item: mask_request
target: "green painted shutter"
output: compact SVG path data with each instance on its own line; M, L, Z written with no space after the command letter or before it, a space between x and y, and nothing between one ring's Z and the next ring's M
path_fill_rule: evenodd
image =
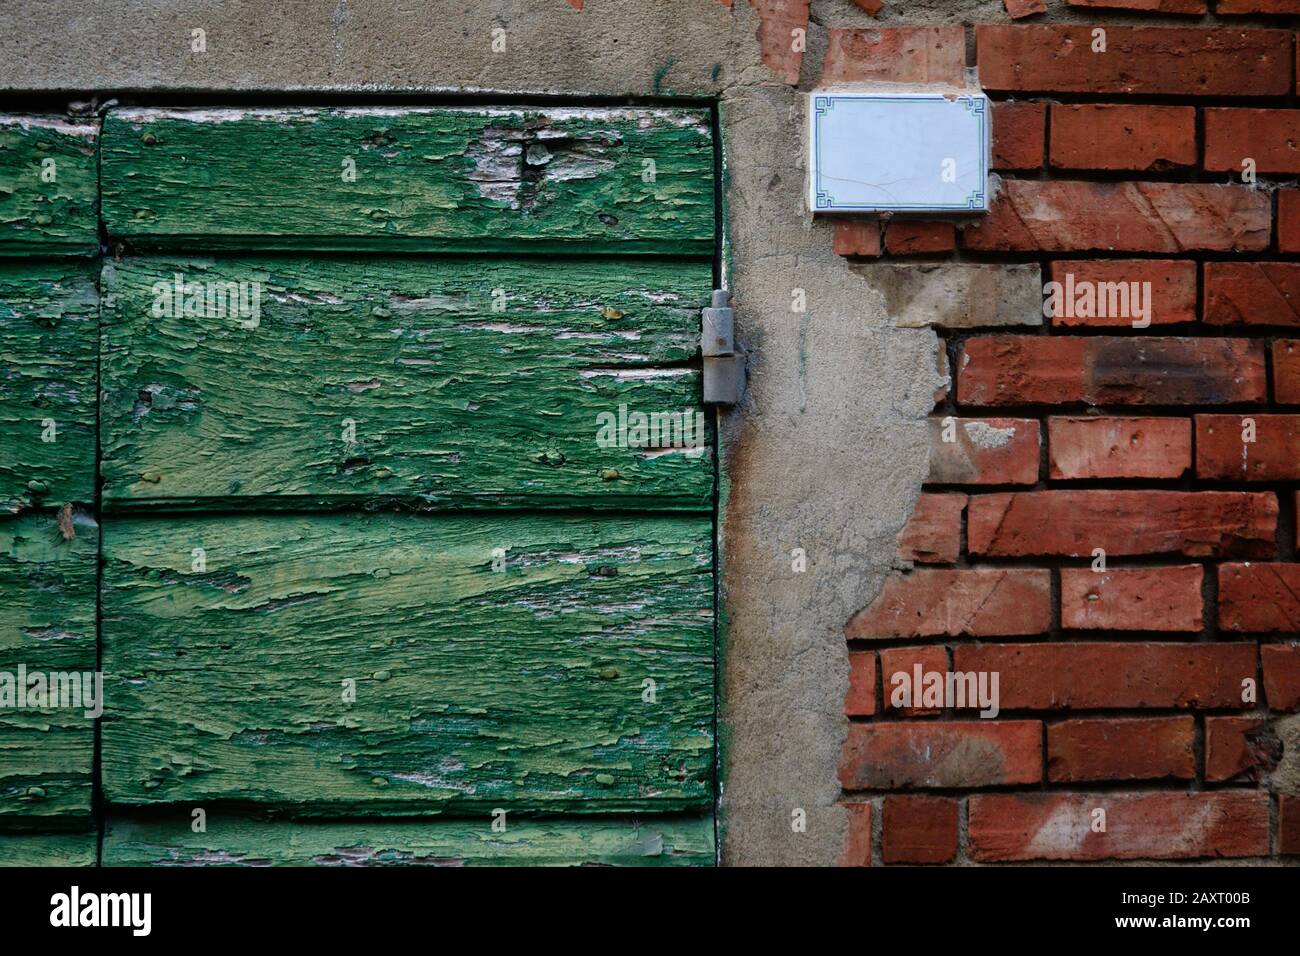
M109 808L103 862L519 862L708 863L713 860L713 455L691 445L703 420L698 369L699 314L712 286L714 159L708 113L699 110L305 109L299 110L110 110L102 137L103 224L127 254L103 263L100 436L104 521L100 635L108 698L101 730L102 783ZM252 290L259 305L232 315L219 290ZM658 415L654 441L637 441L635 415ZM188 827L194 806L210 813L206 834ZM504 834L491 829L495 810L507 810Z

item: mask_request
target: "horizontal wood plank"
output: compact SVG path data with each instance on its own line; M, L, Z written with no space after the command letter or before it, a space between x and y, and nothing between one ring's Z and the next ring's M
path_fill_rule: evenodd
M61 117L18 115L0 115L0 256L29 255L96 255L99 249L98 204L98 122L70 121Z
M493 831L491 818L418 822L309 822L267 821L229 816L208 816L205 833L194 833L188 813L170 821L112 819L106 827L104 843L105 866L551 866L581 865L648 866L713 865L713 823L710 817L652 816L637 819L513 819L507 812L504 831Z
M425 505L506 505L709 510L712 500L713 462L706 449L698 369L682 365L698 353L699 311L707 302L712 278L708 264L638 260L327 260L273 255L254 259L129 258L104 267L103 389L101 469L107 506L181 505L270 507L377 498L413 499ZM644 442L630 429L621 441L602 440L601 417L670 415ZM237 314L221 313L244 282Z
M0 262L0 512L14 512L33 505L55 505L70 501L91 502L94 496L98 325L97 268L88 262Z
M483 813L497 807L583 813L704 809L711 794L713 697L711 523L707 516L653 517L448 516L327 514L311 516L117 518L105 525L101 636L108 701L100 733L104 792L114 804L209 801L261 804L305 815Z
M143 248L500 251L540 248L548 252L641 253L711 255L714 247L714 154L708 112L696 109L520 109L387 107L294 109L118 109L105 115L102 153L103 216L110 233Z
M21 665L28 676L53 672L87 674L96 669L96 592L98 529L90 515L72 511L65 516L39 515L0 518L0 678L15 695ZM82 707L37 707L20 706L16 696L0 707L0 818L84 817L90 815L94 750L94 721Z
M97 865L98 845L98 834L94 832L78 833L49 833L9 832L0 835L0 868L23 867L92 867Z

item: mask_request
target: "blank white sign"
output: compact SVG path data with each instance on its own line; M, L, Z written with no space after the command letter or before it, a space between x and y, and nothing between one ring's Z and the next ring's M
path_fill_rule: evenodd
M988 172L990 152L989 102L983 94L865 94L824 92L809 94L810 151L809 204L813 212L864 211L933 212L980 212L988 210Z

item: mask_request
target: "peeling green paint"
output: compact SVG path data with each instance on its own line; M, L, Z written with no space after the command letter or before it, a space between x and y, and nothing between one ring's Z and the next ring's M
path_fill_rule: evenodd
M53 514L0 518L0 670L15 676L21 664L29 673L54 671L82 673L96 669L96 589L98 529L90 515L79 512L63 518L64 530ZM84 818L90 815L94 748L94 723L81 708L22 708L0 707L0 818ZM65 539L65 529L75 536Z
M92 256L99 250L98 203L97 122L71 122L61 117L0 115L0 256L70 254Z
M0 261L0 512L14 512L31 505L94 500L98 299L95 268L90 263L33 261L20 263Z
M579 865L638 866L711 865L714 860L712 824L707 817L657 816L638 820L512 819L507 813L504 832L493 831L491 818L421 822L301 822L261 821L229 816L208 817L206 833L193 833L188 815L168 821L112 820L103 840L105 866L177 865L234 866L558 866Z
M713 708L711 519L706 515L674 517L421 516L376 514L112 520L105 526L102 635L107 706L100 733L104 792L112 804L206 801L264 804L304 815L486 813L496 807L584 813L705 809L711 804ZM504 548L504 571L492 570L495 548ZM344 701L345 681L355 681L355 702ZM195 548L203 549L203 570L194 570ZM645 700L648 679L654 682L653 702Z
M9 833L0 834L0 868L19 867L91 867L96 866L98 837L96 833Z
M543 249L549 254L579 252L711 255L714 241L713 148L708 113L702 110L413 108L352 108L344 109L111 110L105 117L102 150L103 217L111 234L131 240L138 248L435 250L456 252Z
M705 439L698 368L699 309L708 301L711 279L708 263L566 260L559 263L521 260L322 260L276 256L254 259L130 259L105 265L103 339L102 477L105 500L111 507L191 503L218 506L398 498L438 504L710 510L713 466L706 448L602 447L598 440L601 413L681 414L701 447ZM155 308L157 282L173 301L177 274L191 284L258 283L261 311L255 329L231 315L214 319Z

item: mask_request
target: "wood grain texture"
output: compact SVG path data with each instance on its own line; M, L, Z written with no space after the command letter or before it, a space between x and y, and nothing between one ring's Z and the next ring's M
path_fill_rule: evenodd
M70 516L73 539L66 540L55 515L35 515L0 518L0 670L16 677L18 665L25 665L28 672L92 672L96 665L96 592L98 529L90 515L78 512ZM94 721L80 708L35 708L0 707L0 819L23 817L81 817L90 815L94 745Z
M129 259L104 265L103 382L101 425L103 494L110 508L166 504L235 507L401 498L427 505L495 505L710 510L714 463L703 446L694 454L641 447L600 447L598 417L603 412L688 413L692 426L703 431L699 372L682 364L698 354L699 310L707 303L712 276L708 264L638 260L332 260L273 255L254 259ZM212 317L177 315L166 298L177 277L197 292L244 281L247 303L260 287L256 324L230 316Z
M505 809L590 812L704 809L711 795L713 696L711 522L708 516L658 517L327 515L117 519L105 525L102 638L107 704L100 731L104 792L114 804L209 801L264 804L301 814L427 814ZM192 549L205 549L206 571L193 572ZM492 570L494 548L506 548L504 571ZM356 702L344 702L341 687L355 680ZM642 701L647 678L657 685L653 704Z
M0 115L0 256L25 255L96 255L99 249L98 208L98 122L72 122L60 117Z
M92 501L94 496L98 319L97 267L82 262L0 262L0 512L17 512L21 507Z
M712 255L714 240L714 154L707 111L684 109L518 109L384 108L179 110L175 109L113 109L105 117L102 150L103 216L110 232L142 248L505 251L542 247L548 252L642 253ZM354 182L345 177L348 161L356 165Z
M232 816L208 816L206 833L192 833L188 813L171 822L114 819L107 824L104 842L104 866L482 866L486 865L533 866L603 865L610 866L710 866L714 861L712 818L674 815L629 819L513 819L507 814L505 832L493 832L489 816L478 820L312 822L262 821Z
M98 834L93 832L85 833L9 833L0 834L0 868L21 867L92 867L97 865L98 845Z

